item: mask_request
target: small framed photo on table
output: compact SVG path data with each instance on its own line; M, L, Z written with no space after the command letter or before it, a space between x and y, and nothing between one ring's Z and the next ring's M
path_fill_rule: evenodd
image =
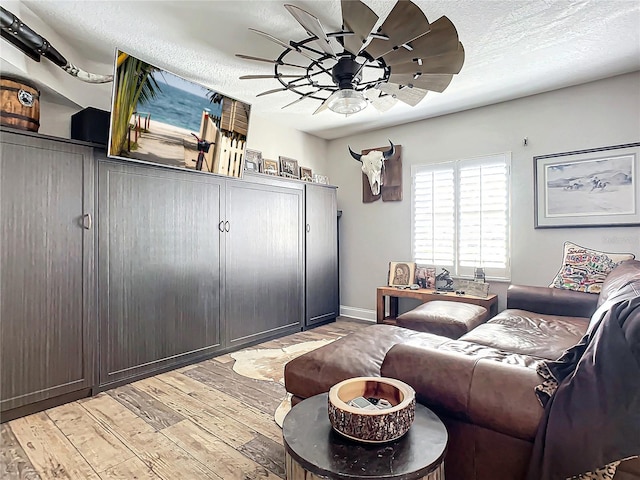
M418 284L421 288L428 289L435 289L436 267L428 267L416 266L415 275L415 283Z
M388 286L402 286L406 287L414 284L416 263L414 262L390 262L389 265Z

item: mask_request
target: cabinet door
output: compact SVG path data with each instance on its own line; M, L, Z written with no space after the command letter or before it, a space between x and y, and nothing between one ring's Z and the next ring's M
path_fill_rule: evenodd
M92 313L93 229L83 229L82 222L84 213L93 213L93 161L91 148L24 135L2 132L0 164L0 377L1 407L3 411L89 387L93 381L92 358Z
M225 234L226 252L225 313L229 346L237 346L269 337L300 330L303 319L303 230L302 225L303 193L302 186L296 183L292 188L230 181L227 185L227 218L230 230Z
M339 292L337 237L337 211L336 192L334 188L320 186L306 185L306 327L322 322L336 318L338 314L338 290Z
M100 385L174 366L215 351L220 345L220 217L222 181L214 176L148 166L104 161L99 164L98 226L99 230L98 259L99 271Z

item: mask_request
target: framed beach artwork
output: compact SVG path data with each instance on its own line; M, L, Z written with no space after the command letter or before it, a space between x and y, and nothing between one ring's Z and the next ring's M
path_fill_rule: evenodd
M164 68L116 49L110 118L108 157L153 163L175 168L181 168L241 178L244 169L245 147L251 110L250 105L186 78L177 75Z
M535 228L588 227L613 226L640 226L640 181L638 177L640 165L640 142L635 143L539 156L534 157Z
M280 175L284 177L293 178L300 178L300 174L297 160L282 156L279 157L280 163Z

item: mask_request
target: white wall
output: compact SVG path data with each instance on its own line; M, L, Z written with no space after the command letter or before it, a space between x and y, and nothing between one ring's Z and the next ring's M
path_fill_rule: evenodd
M639 227L534 229L533 180L533 156L640 141L640 71L625 75L494 105L332 141L328 144L329 171L330 181L338 186L338 207L343 210L340 227L341 302L343 306L371 311L375 309L375 288L386 283L388 261L411 260L411 184L410 167L414 164L435 163L508 151L512 151L512 283L547 286L560 266L563 242L569 240L584 246L610 251L634 252L640 258L640 231ZM355 151L387 145L387 138L402 146L404 200L399 202L362 203L360 165L348 155L347 144ZM505 307L507 285L493 282L491 291L500 295L500 309ZM524 137L528 137L528 146L523 146Z
M81 109L79 108L48 101L44 92L41 97L40 106L40 127L38 133L64 138L70 138L71 128L71 116Z
M279 156L285 156L298 160L299 166L304 166L312 169L313 173L328 175L327 141L318 137L293 129L277 125L267 117L252 111L247 139L248 148L261 151L263 158L277 160Z

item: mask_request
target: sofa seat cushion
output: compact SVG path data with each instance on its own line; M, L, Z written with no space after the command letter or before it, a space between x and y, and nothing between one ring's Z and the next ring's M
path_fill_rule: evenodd
M587 331L589 319L582 317L569 317L535 313L523 310L507 309L486 323L477 327L459 340L494 347L499 350L551 360L556 360L564 351L577 343Z
M435 347L447 341L447 338L389 325L376 324L341 338L319 349L307 353L286 363L284 372L286 391L301 398L307 398L320 393L327 392L335 384L348 378L363 376L380 376L380 369L387 352L395 345L400 343Z
M397 317L396 325L418 331L425 332L457 339L488 319L488 310L482 306L459 302L435 301L427 302Z
M538 364L542 361L539 357L506 351L494 347L462 340L453 340L440 345L438 349L444 351L455 352L479 359L480 358L502 363L535 369Z

